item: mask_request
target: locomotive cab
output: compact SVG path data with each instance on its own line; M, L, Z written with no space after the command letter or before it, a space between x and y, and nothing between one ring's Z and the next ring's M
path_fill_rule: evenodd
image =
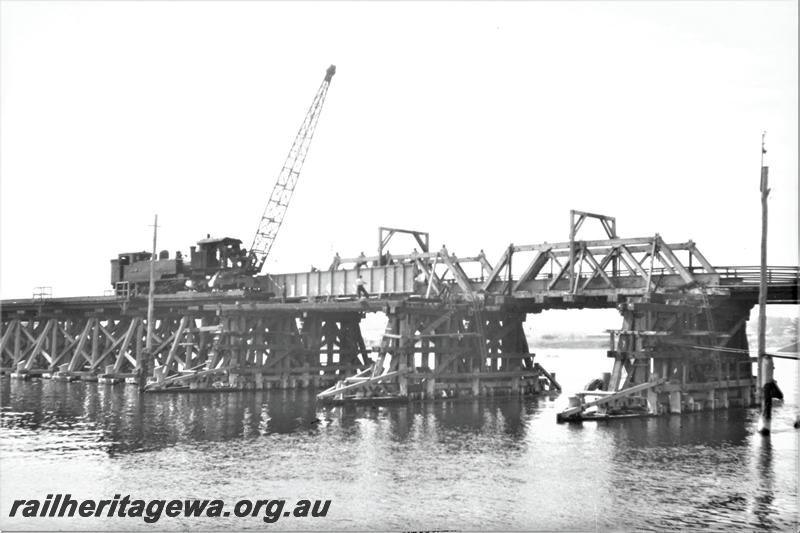
M112 270L111 275L112 288L118 282L127 281L125 273L128 266L141 261L149 261L152 255L153 254L143 251L140 252L124 253L118 255L118 258L111 261Z
M247 252L241 247L242 241L234 238L225 237L223 238L208 238L197 241L197 247L191 247L191 265L194 273L212 274L222 270L240 269L247 264Z

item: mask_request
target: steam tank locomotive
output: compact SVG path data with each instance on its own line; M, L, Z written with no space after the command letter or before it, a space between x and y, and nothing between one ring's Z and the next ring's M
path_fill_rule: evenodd
M234 238L212 238L208 236L190 248L190 259L186 261L179 250L172 259L166 250L160 252L158 258L154 263L155 293L173 293L185 290L199 291L241 289L260 291L266 287L267 276L254 276L250 267L247 251L241 247L242 241ZM111 260L111 284L117 295L126 295L145 294L149 292L151 253L142 252L120 253L117 258Z

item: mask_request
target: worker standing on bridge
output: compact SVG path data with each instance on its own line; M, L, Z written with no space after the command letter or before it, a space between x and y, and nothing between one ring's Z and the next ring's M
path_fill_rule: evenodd
M355 267L358 271L362 266L366 266L367 264L366 256L365 256L363 250L358 257L357 260Z
M330 266L329 270L332 271L338 269L338 268L341 263L341 259L338 253L337 251Z
M418 294L424 295L426 291L427 283L427 277L425 271L420 269L419 273L414 277L415 292L420 293Z
M360 274L358 276L356 282L357 296L365 298L369 298L369 295L365 288L365 282Z

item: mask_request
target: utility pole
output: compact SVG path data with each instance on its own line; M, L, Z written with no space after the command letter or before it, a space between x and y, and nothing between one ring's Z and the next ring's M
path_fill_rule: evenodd
M152 353L153 316L154 304L155 282L155 265L157 250L157 241L158 215L156 214L154 218L153 231L153 249L150 264L149 293L148 298L147 317L146 340L145 349L141 356L137 366L139 374L138 379L139 392L144 391L149 373L148 369Z
M764 434L769 434L771 427L771 409L771 399L766 397L764 390L765 385L773 381L774 364L771 356L766 353L766 312L767 290L767 240L768 218L768 195L770 191L768 187L768 168L765 164L765 139L766 131L762 134L761 157L761 171L760 184L762 215L760 270L759 305L758 338L758 383L757 396L760 400L762 412L759 431Z

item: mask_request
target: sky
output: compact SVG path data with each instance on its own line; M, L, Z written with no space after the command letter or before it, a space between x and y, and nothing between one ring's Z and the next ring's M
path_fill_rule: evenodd
M328 264L335 251L344 257L374 253L379 225L429 231L434 250L443 244L459 256L475 255L482 248L493 263L508 245L567 240L570 208L615 216L620 237L662 236L669 242L692 240L715 265L755 265L759 263L761 134L766 131L770 184L769 263L776 265L798 264L798 39L796 2L297 2L28 2L3 0L0 4L0 297L30 297L34 286L52 286L54 296L99 295L110 288L110 260L121 252L151 249L153 214L159 215L159 249L184 252L205 235L238 237L249 247L271 189L309 105L330 63L337 68L294 198L264 270L271 272L303 271ZM388 248L395 254L408 252L413 243L397 241Z

